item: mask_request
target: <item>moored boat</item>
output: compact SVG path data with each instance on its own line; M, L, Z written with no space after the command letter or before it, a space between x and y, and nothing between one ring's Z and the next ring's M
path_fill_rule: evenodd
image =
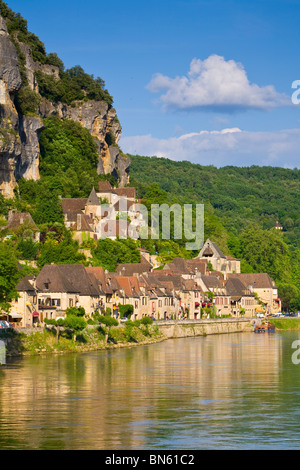
M267 323L259 325L256 325L254 329L254 332L257 333L274 332L275 331L275 327L272 323L268 322Z

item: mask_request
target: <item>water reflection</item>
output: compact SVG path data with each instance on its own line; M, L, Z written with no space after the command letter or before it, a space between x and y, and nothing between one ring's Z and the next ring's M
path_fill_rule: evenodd
M208 449L231 448L299 448L300 429L298 424L300 391L299 368L291 363L291 343L298 336L292 333L256 335L249 333L172 340L154 345L118 350L44 358L30 358L10 361L0 369L0 449Z

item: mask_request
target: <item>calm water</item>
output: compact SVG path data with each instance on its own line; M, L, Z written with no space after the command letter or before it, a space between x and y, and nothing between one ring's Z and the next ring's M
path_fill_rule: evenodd
M292 342L300 337L297 333L254 334L248 333L172 340L153 345L134 348L59 357L8 360L6 365L0 368L0 449L131 450L147 449L187 450L205 449L300 449L300 366L292 363Z

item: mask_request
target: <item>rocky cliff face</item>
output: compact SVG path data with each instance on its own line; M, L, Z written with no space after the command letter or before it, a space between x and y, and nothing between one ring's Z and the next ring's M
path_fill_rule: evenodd
M98 168L98 174L112 174L121 186L128 184L130 160L121 153L117 144L120 139L122 130L115 109L111 107L104 101L90 101L76 102L69 105L62 103L53 103L46 99L42 98L36 115L23 115L17 111L15 104L15 96L22 86L19 58L15 43L23 57L24 71L30 89L38 94L39 88L35 76L37 70L59 79L59 68L34 61L29 45L19 42L18 35L14 35L14 42L8 32L5 20L0 15L0 192L6 197L13 197L17 181L22 177L35 180L39 179L39 160L40 156L39 137L43 127L43 119L55 114L61 118L76 121L89 130L97 145L99 157Z
M22 84L21 78L18 66L18 58L16 49L10 39L5 22L0 16L0 189L5 197L12 197L14 188L16 184L15 173L16 163L21 154L21 142L18 131L19 120L17 111L14 105L14 98L15 94L20 88Z
M62 103L51 103L43 97L39 109L39 113L43 118L47 118L52 114L56 114L62 119L72 120L79 123L88 130L95 139L98 149L99 158L98 165L98 174L112 174L122 187L129 183L129 172L130 160L121 154L117 145L121 137L122 129L117 117L116 110L108 107L108 103L96 101L76 102L69 106ZM111 146L107 137L112 135L115 143Z

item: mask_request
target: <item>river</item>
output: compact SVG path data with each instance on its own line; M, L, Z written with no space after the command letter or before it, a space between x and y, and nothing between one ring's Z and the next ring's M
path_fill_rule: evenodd
M144 450L259 449L300 449L300 366L292 362L292 342L300 338L300 333L291 332L277 333L268 334L240 333L170 340L156 344L145 346L62 356L7 359L7 364L0 367L0 449L5 450Z

